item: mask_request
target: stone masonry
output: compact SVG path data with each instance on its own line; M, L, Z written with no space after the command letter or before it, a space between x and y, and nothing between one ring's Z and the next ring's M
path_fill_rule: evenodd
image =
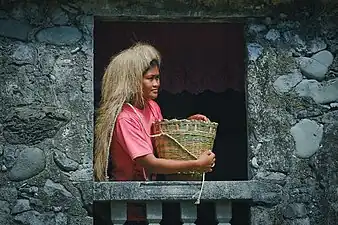
M250 179L276 184L281 188L281 199L267 193L264 197L265 201L253 202L251 209L251 224L256 225L334 225L338 219L338 25L338 9L333 1L315 1L303 6L291 1L159 1L154 2L146 1L29 1L9 0L1 1L0 16L0 224L58 225L93 224L92 207L93 190L92 167L93 127L93 26L94 16L116 17L121 15L132 18L139 16L155 16L169 18L178 18L182 16L195 17L202 19L207 17L246 22L248 128Z

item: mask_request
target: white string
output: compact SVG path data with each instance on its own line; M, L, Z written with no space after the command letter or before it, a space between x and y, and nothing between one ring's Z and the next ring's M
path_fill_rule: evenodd
M199 195L197 199L194 204L197 205L201 204L200 203L200 200L202 193L205 181L205 172L203 172L202 179L202 183L201 188L199 192Z
M197 157L187 149L173 137L172 136L168 134L163 132L160 127L160 132L159 134L151 135L149 136L152 137L158 137L163 135L168 137L172 140L178 145L185 151L194 158L197 159L199 158Z

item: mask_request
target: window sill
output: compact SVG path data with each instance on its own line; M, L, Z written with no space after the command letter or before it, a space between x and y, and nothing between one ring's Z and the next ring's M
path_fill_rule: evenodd
M201 187L202 182L196 181L161 181L139 182L94 182L94 201L175 201L193 200L197 198ZM267 203L278 202L280 198L281 186L275 184L252 180L247 181L205 181L203 191L201 196L201 200L209 201L222 200L235 200Z

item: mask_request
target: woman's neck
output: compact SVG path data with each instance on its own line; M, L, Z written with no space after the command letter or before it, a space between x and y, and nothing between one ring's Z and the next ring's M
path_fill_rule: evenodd
M142 109L146 108L147 104L148 104L148 100L144 100L141 104L141 102L137 103L134 103L133 106L141 110L144 110Z

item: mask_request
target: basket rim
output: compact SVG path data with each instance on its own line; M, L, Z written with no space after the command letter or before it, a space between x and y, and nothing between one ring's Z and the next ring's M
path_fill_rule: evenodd
M156 124L162 124L166 123L164 124L177 123L182 123L199 124L204 124L216 127L218 126L218 123L216 122L207 121L199 120L180 119L161 119L163 120L155 121Z

